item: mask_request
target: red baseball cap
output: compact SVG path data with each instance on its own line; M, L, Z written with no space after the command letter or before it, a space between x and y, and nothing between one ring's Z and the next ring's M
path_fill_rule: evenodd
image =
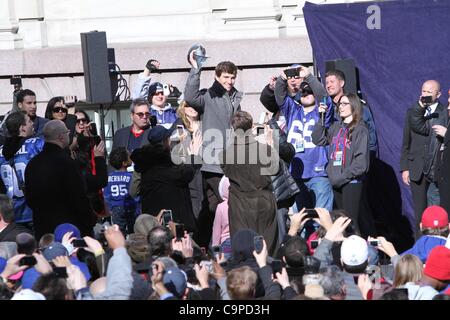
M421 219L422 227L425 228L441 228L445 227L449 225L449 221L448 214L445 209L439 206L431 206L427 208L426 208L422 216L422 221Z

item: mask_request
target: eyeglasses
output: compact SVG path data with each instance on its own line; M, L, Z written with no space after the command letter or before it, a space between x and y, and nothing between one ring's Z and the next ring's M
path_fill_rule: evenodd
M53 113L66 113L69 111L65 108L61 107L56 107L54 108L53 109Z
M146 118L150 117L151 114L148 112L143 113L145 112L139 112L135 113L132 113L138 116L139 118L143 118L146 117Z
M350 102L341 102L337 105L340 107L341 106L345 106L350 105Z
M87 119L85 118L79 118L81 119L77 119L76 123L79 124L84 124L88 123Z

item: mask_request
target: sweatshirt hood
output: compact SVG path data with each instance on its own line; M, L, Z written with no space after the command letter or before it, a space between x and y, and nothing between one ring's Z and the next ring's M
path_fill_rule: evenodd
M229 190L230 184L229 179L225 176L223 176L220 181L219 183L219 187L218 188L220 196L224 201L228 200L229 194Z

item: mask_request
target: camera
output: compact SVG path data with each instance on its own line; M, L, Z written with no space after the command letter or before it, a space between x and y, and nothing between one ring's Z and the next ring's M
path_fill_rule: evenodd
M271 265L273 271L273 275L276 275L276 273L281 273L282 271L282 261L280 260L274 259L271 264Z
M84 239L75 239L72 243L73 247L76 248L83 248L88 247Z
M176 227L176 237L179 241L180 240L183 238L184 238L184 234L185 228L184 224L177 224Z
M54 266L53 271L58 278L67 278L68 276L67 272L66 267L55 267Z
M213 273L213 268L212 263L213 262L204 260L200 262L200 264L201 266L206 268L207 269L209 273Z
M379 240L370 240L369 243L371 246L378 247L379 245Z
M222 249L220 245L216 245L218 246L214 246L213 245L212 250L215 256L216 255L220 255L222 253Z
M169 222L173 221L172 210L164 210L162 217L163 217L163 224L165 225L169 224Z
M284 71L284 72L287 78L298 77L299 75L299 68L290 68L285 70Z
M182 125L177 125L177 130L178 136L182 136L184 132L184 126Z
M305 219L308 218L312 219L317 218L319 218L319 216L316 210L314 209L306 209L305 212L306 214Z
M164 84L163 87L163 92L164 96L169 96L170 94L170 86L168 84Z
M420 101L423 103L421 104L428 105L432 104L432 96L422 96L420 99Z
M255 250L259 255L263 249L264 243L263 245L263 240L264 240L263 236L255 236L254 239L254 244Z

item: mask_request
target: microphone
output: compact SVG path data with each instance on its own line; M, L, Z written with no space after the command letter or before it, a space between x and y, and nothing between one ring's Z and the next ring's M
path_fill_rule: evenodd
M319 106L321 106L325 108L325 110L327 110L326 100L327 100L326 96L323 96L320 103L319 102ZM320 112L321 114L321 125L324 126L324 122L325 114L326 111L324 112Z

